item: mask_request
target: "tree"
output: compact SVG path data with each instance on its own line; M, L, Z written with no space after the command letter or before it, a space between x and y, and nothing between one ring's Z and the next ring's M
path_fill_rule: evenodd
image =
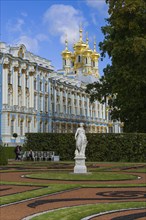
M97 83L87 85L87 91L91 96L91 101L98 99L102 102L105 102L108 96L109 101L109 105L111 109L111 115L113 119L121 120L124 124L124 131L129 132L146 132L146 12L146 0L106 0L106 2L109 6L109 18L105 20L107 21L107 25L101 28L104 35L104 40L99 45L102 52L101 54L102 60L107 54L111 59L111 65L107 65L107 66L104 70L104 74Z

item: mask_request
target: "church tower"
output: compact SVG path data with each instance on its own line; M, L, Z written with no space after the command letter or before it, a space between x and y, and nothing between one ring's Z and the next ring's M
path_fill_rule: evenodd
M65 75L68 75L70 73L71 69L71 57L72 53L68 50L68 42L66 37L65 44L66 46L64 51L62 52L63 64L63 68L65 71Z
M68 48L68 43L66 38L65 43L66 47L65 49L62 53L63 65L64 75L68 76L72 75L71 76L82 81L86 83L87 81L88 83L99 80L100 75L99 77L98 66L98 60L100 56L98 52L97 54L96 47L96 43L94 38L94 50L90 49L89 45L88 34L86 36L86 42L83 41L83 31L81 27L80 26L79 33L79 40L73 46L73 52L69 51Z

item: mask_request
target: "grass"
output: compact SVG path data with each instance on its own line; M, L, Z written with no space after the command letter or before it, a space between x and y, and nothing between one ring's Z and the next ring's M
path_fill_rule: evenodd
M53 172L41 173L37 173L26 175L24 176L31 178L46 179L51 180L64 180L81 181L85 180L88 181L102 181L125 180L132 180L137 179L137 176L135 176L131 174L122 174L110 172L100 172L94 173L96 172L89 174L75 174L66 172L62 172L58 171L59 172Z
M20 201L28 199L33 198L40 196L46 195L59 192L62 191L73 189L75 188L75 185L67 184L52 184L47 187L39 189L26 192L19 193L12 195L5 196L1 197L0 201L0 205L8 204L11 203Z
M100 203L92 205L85 205L72 207L56 210L31 218L31 220L47 220L45 219L54 220L58 219L65 220L80 220L85 217L88 216L99 213L108 211L126 209L133 208L137 208L146 207L146 203L144 202L129 202L125 203L108 203L100 204Z
M146 186L146 183L138 184L132 184L132 180L130 184L125 184L124 181L118 184L113 183L111 184L104 182L91 184L90 181L94 180L105 181L114 180L137 179L136 175L132 175L125 172L129 171L132 172L131 170L122 170L127 174L120 174L115 171L111 172L110 168L128 167L132 165L137 166L140 164L138 163L134 164L128 163L106 163L106 165L109 164L109 166L100 166L102 163L92 162L94 163L88 162L86 167L91 166L91 169L93 169L93 173L88 175L71 174L71 171L67 171L65 172L61 170L65 165L65 168L70 168L71 165L73 165L73 162L41 162L43 161L35 162L16 162L14 161L13 165L11 161L8 166L4 166L10 170L4 170L3 172L30 172L34 172L32 175L26 175L32 178L48 179L73 180L88 180L89 182L88 184L82 183L78 184L77 185L75 181L74 184L57 184L37 183L32 180L28 183L23 179L18 182L10 181L1 181L1 184L6 185L35 186L39 186L43 188L27 192L23 192L11 195L2 196L0 200L0 205L7 204L24 200L45 195L59 192L76 188L81 187L129 187L142 186ZM23 166L24 170L11 170L9 169L10 167L15 168ZM143 170L143 168L133 169L133 172L137 172L137 170ZM45 171L39 169L39 165L41 168L45 167ZM52 172L53 165L55 170ZM46 174L46 168L49 169ZM52 167L50 172L49 167ZM31 169L27 170L29 166ZM109 170L106 173L105 170ZM93 168L95 164L95 169ZM57 170L59 166L59 171ZM35 173L36 171L40 173ZM97 167L99 163L99 167Z
M142 168L138 169L134 169L126 170L126 172L130 172L139 173L146 173L146 168Z

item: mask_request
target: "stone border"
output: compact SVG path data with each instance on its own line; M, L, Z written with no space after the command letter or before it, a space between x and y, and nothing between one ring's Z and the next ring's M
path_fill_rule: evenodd
M89 220L95 217L102 216L103 215L115 213L123 211L137 210L143 209L146 207L142 207L140 208L135 208L123 209L115 210L107 211L96 214L89 216L86 217L81 219L82 220Z
M89 220L94 217L100 216L112 213L124 211L137 210L143 209L146 207L142 207L140 208L134 208L124 209L114 210L103 212L89 216L86 217L81 219L82 220ZM83 205L73 206L60 208L47 211L45 211L31 215L26 217L20 220L30 220L35 217L48 213L53 212L59 210L67 209L69 208L82 206L86 206L91 205L89 204L87 205Z

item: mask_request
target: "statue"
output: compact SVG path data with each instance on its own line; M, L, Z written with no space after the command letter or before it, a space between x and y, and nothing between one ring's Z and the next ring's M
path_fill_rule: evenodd
M83 128L84 124L85 123L80 123L80 127L76 129L78 130L76 131L75 135L76 145L75 156L78 157L76 156L81 156L85 157L85 152L86 146L88 142L86 137L84 127Z

